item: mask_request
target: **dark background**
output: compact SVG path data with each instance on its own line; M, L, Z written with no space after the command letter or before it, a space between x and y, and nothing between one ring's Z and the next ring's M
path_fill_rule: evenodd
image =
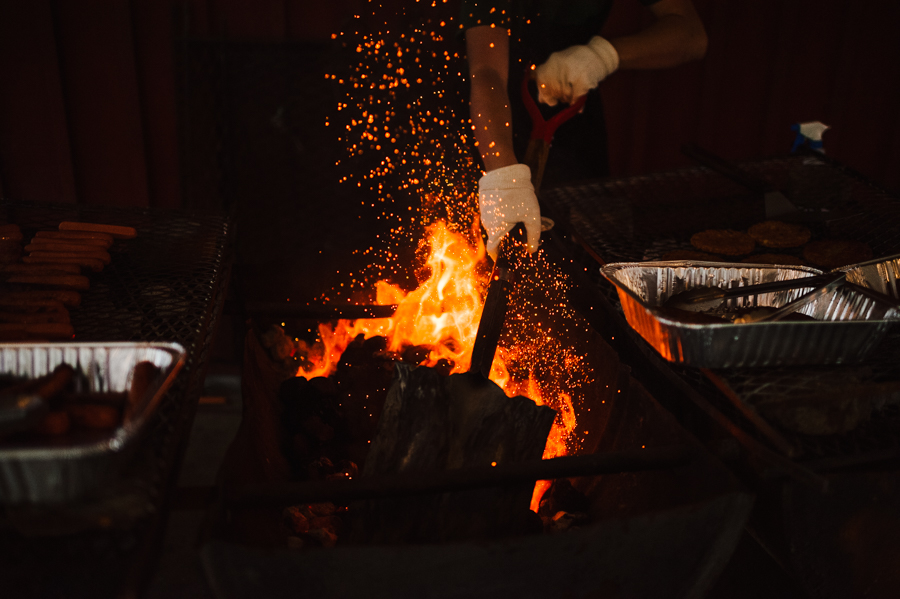
M222 182L204 168L196 121L191 123L190 94L198 87L189 68L192 44L206 43L306 47L311 52L325 47L352 15L370 7L357 0L304 1L300 0L86 0L78 1L0 1L0 193L9 199L166 207L215 205L223 201ZM612 175L622 176L689 164L677 149L685 141L695 141L730 159L752 158L787 152L793 137L788 127L797 121L821 120L833 128L825 134L826 151L890 190L900 190L900 68L899 4L887 1L817 0L694 0L709 32L709 50L705 61L664 72L620 72L602 85L609 121ZM649 16L637 1L620 0L604 32L608 36L637 29ZM222 143L215 139L205 148L213 153Z

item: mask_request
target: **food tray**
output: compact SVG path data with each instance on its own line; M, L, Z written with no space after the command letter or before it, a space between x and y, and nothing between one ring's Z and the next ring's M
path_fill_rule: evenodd
M834 270L845 272L848 281L863 286L891 297L900 301L900 286L897 285L900 278L900 254L865 262L846 266Z
M723 368L821 364L842 364L860 361L878 344L891 324L900 319L900 310L893 304L843 286L811 302L797 311L812 317L818 321L765 322L748 324L701 324L687 323L668 317L656 309L674 294L700 286L729 287L792 279L820 274L816 269L799 266L774 266L679 261L667 262L613 263L603 267L600 272L616 287L627 322L668 361L698 367ZM805 288L729 300L728 309L750 306L782 306L810 290Z
M90 392L120 392L129 390L133 366L147 360L160 368L160 373L148 388L144 396L120 426L101 439L83 443L57 446L0 446L0 503L9 504L34 503L57 503L84 497L109 480L123 461L165 392L185 362L185 351L178 343L115 342L111 343L30 343L0 344L0 373L19 377L34 378L48 374L62 363L69 364L86 377Z

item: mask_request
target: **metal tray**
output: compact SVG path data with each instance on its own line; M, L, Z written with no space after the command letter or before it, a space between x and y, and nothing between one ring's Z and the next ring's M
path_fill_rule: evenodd
M657 310L671 295L700 286L726 287L792 279L820 274L820 270L799 266L777 266L680 261L667 262L614 263L602 267L601 272L616 288L628 323L668 361L699 367L720 368L853 363L861 360L878 344L891 324L900 319L900 312L895 305L842 287L811 302L797 312L816 318L818 322L770 322L747 324L694 324L671 319ZM750 306L782 306L810 290L796 289L730 300L728 309Z
M115 474L162 397L185 362L185 350L177 343L116 342L112 343L30 343L0 344L0 373L29 378L43 376L62 363L70 364L87 378L90 392L113 392L128 391L133 367L142 360L154 363L161 371L131 415L114 431L100 439L87 442L56 446L0 446L0 503L8 504L65 502L86 496L106 482Z
M900 255L893 255L835 269L835 271L844 271L849 281L889 296L896 300L900 300L900 259Z

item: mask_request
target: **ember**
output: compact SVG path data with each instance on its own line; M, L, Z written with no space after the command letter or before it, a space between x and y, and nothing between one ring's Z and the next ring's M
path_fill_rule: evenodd
M425 366L446 367L449 374L467 371L481 313L488 272L484 265L485 251L480 239L473 245L462 236L453 233L445 223L437 223L428 228L429 237L421 242L430 248L426 262L428 275L415 290L408 293L386 281L376 282L377 304L399 306L392 318L350 321L342 320L335 325L324 323L319 325L319 341L312 345L297 341L298 356L303 364L297 374L308 379L335 374L343 353L355 339L382 337L387 340L384 352ZM527 325L524 313L530 308L516 305L510 328L523 327L523 331L509 330L507 337L511 342L499 348L490 376L509 396L526 395L540 405L548 405L559 412L543 455L544 459L564 455L575 449L576 440L573 435L576 425L572 396L564 390L568 387L565 379L580 365L577 357L571 356L557 339L555 332ZM542 481L536 487L531 508L536 511L542 494L550 484ZM523 281L522 286L528 288L518 296L533 295L537 289ZM413 360L408 359L411 348L422 353Z
M383 251L382 259L374 259L375 248L369 248L376 272L408 270L409 264L402 263L397 250L418 238L419 256L424 265L417 273L418 286L409 292L378 274L376 283L359 275L347 287L375 297L375 304L399 306L391 318L323 323L318 327L318 339L313 345L297 340L296 355L301 365L297 375L310 379L334 374L346 349L358 338L386 338L385 352L412 363L435 367L449 374L468 371L490 271L478 221L474 189L479 173L474 164L469 140L471 121L460 115L468 111L460 85L466 71L463 58L452 49L453 19L438 12L425 15L407 31L390 32L385 19L383 31L345 32L334 36L359 63L342 75L327 75L346 93L330 121L345 144L352 166L344 180L374 193L386 208L379 217L398 223L392 230L394 247ZM567 284L560 273L539 257L519 256L516 268L522 274L511 299L505 332L489 375L509 396L523 395L558 412L543 455L544 459L573 453L577 446L573 389L592 377L574 351L558 340L571 324L563 296ZM389 210L394 193L421 197L421 207L418 211ZM531 506L535 512L549 482L537 484Z

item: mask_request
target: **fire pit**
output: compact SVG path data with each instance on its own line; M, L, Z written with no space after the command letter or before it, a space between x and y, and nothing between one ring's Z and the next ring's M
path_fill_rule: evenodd
M373 419L390 382L390 372L371 365L404 361L444 372L465 371L468 363L458 341L475 335L464 327L452 343L449 334L438 344L411 337L391 350L392 336L373 344L353 340L369 331L388 334L415 321L398 315L424 309L432 291L428 282L406 295L382 286L379 301L398 306L395 318L320 325L321 337L332 345L314 346L295 341L302 358L274 360L261 347L256 331L248 332L244 373L244 419L223 471L221 517L202 551L208 579L219 597L278 596L302 592L314 595L355 597L472 596L581 596L596 592L633 596L702 596L732 554L753 499L721 464L713 458L632 377L610 346L567 307L559 309L558 294L526 292L530 312L518 311L507 328L565 331L565 351L547 354L569 368L537 367L534 352L510 342L517 334L508 329L494 373L510 394L524 394L559 411L543 457L567 454L622 456L622 452L660 456L667 447L689 448L691 461L648 470L622 465L605 475L570 478L572 492L584 497L586 518L567 530L545 525L546 533L491 534L449 541L354 541L353 534L338 535L335 547L318 547L305 536L297 537L283 525L284 509L305 498L300 510L315 516L324 495L310 495L313 485L290 485L292 461L283 448L297 447L284 423L279 390L295 373L283 365L301 363L301 369L320 390L328 385L319 376L333 371L342 410L372 409ZM437 281L463 282L448 272L440 258L429 266ZM454 326L478 319L453 319L446 302L441 312ZM532 506L538 509L548 482L536 487ZM501 486L500 464L496 481L482 480L479 487ZM415 491L427 504L435 488ZM538 347L549 352L561 349L546 342ZM331 475L357 477L346 468ZM448 304L465 307L470 304L457 298ZM354 382L351 361L363 380ZM347 390L368 400L361 405ZM482 506L475 507L471 518L478 519ZM334 438L330 433L318 437L325 443Z

